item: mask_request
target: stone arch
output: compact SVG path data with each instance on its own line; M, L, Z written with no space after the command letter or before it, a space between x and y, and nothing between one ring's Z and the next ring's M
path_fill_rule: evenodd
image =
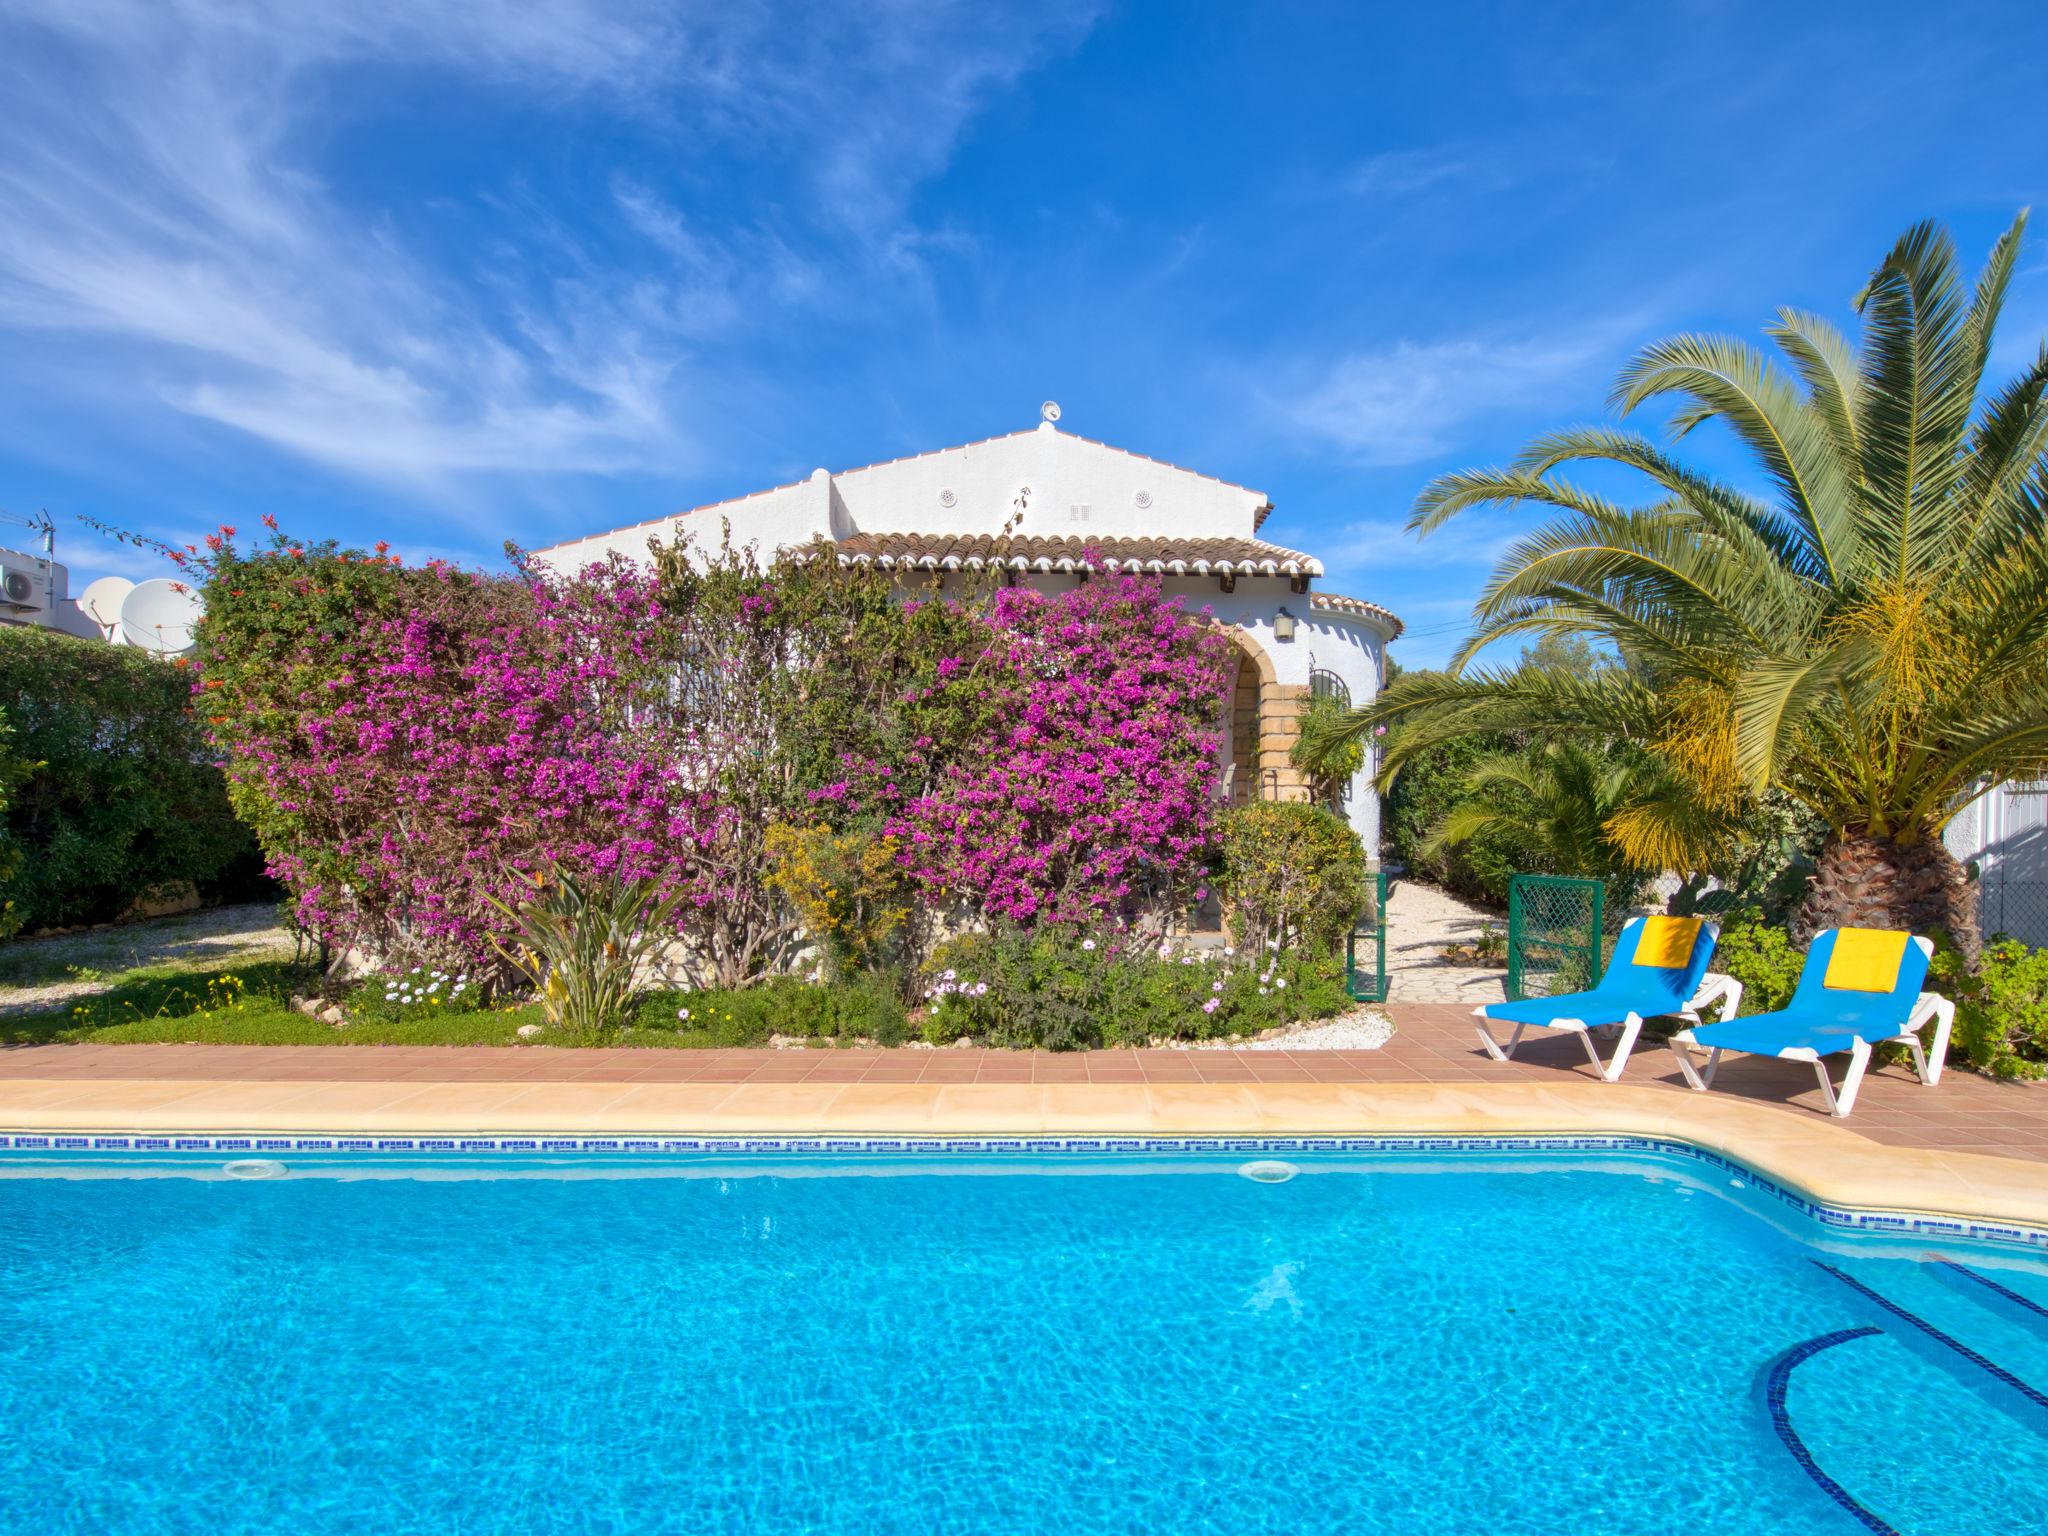
M1299 731L1299 717L1307 688L1280 684L1270 655L1252 634L1237 625L1227 628L1237 660L1230 712L1230 727L1225 759L1229 803L1240 806L1256 799L1300 800L1308 798L1309 786L1289 758Z

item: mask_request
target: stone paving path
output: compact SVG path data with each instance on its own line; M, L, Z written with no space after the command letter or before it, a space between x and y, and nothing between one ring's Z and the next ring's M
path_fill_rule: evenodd
M1504 1000L1505 966L1472 966L1445 960L1441 952L1450 943L1475 941L1487 923L1504 927L1506 921L1437 887L1403 879L1395 881L1388 900L1389 931L1388 944L1389 1002L1463 1004L1469 1007Z

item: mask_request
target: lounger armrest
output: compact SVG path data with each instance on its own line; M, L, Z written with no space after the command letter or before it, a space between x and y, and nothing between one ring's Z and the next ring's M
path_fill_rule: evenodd
M1738 1011L1744 990L1742 983L1730 975L1710 972L1703 976L1698 990L1688 1002L1682 1015L1695 1023L1701 1022L1703 1011L1718 1001L1721 1007L1719 1022L1726 1022L1735 1017Z

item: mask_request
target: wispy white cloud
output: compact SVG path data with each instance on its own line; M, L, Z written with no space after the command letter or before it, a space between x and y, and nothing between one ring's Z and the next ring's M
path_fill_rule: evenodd
M1469 146L1434 146L1378 152L1355 165L1342 179L1343 191L1365 199L1393 199L1407 197L1452 185L1465 192L1501 191L1517 180L1500 154Z
M1341 351L1304 349L1269 361L1255 372L1264 380L1258 397L1263 416L1277 434L1338 451L1359 466L1382 467L1418 463L1465 446L1484 427L1490 457L1520 446L1509 425L1525 415L1538 415L1551 427L1598 408L1607 381L1655 324L1644 308L1632 307L1578 320L1557 316L1540 332L1497 327L1427 340L1404 339Z
M1408 530L1406 517L1360 518L1345 524L1318 544L1318 552L1332 578L1358 573L1420 573L1448 570L1464 573L1487 570L1512 541L1512 535L1480 518L1452 522L1421 538Z
M346 473L431 491L476 474L601 474L689 468L717 427L698 423L704 347L760 315L788 316L868 267L913 269L931 246L904 218L917 184L944 165L963 126L989 97L1089 23L1089 11L1047 6L998 23L964 2L816 9L600 0L474 0L457 6L381 0L332 7L287 0L14 0L0 17L0 329L44 348L88 341L107 361L92 371L103 413L166 406ZM739 142L774 161L803 196L734 228L712 230L642 179L600 174L594 200L599 228L533 207L455 254L421 232L417 210L330 185L318 171L384 79L426 78L500 96L538 114L569 107L616 116L677 153ZM475 194L518 201L514 185Z
M1277 376L1292 383L1267 394L1266 406L1285 430L1335 448L1363 466L1414 464L1459 446L1464 430L1507 409L1538 403L1581 386L1593 369L1612 367L1611 337L1603 326L1598 334L1577 332L1527 339L1469 337L1425 342L1407 340L1345 354L1325 363L1297 364Z

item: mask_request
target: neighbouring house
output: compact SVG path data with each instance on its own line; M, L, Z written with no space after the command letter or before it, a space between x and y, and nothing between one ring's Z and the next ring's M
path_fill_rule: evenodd
M1225 779L1231 800L1307 798L1308 786L1289 760L1304 702L1314 693L1329 693L1358 705L1374 697L1384 680L1386 645L1401 633L1401 620L1376 603L1319 589L1324 566L1314 556L1267 542L1258 535L1273 507L1265 493L1058 430L1056 405L1037 428L835 473L819 468L804 480L534 551L555 569L572 569L612 553L644 558L649 540L687 533L716 546L728 525L735 545L753 545L762 555L830 539L844 562L870 562L913 580L994 569L1005 579L1051 591L1088 579L1087 551L1106 568L1155 574L1195 612L1207 607L1228 630L1240 656ZM1349 787L1342 808L1371 851L1378 848L1378 808L1368 765Z
M1980 928L1986 938L2003 933L2037 946L2048 946L2048 780L1987 785L1964 804L1944 830L1944 842L1952 854L1975 871L1979 883Z

